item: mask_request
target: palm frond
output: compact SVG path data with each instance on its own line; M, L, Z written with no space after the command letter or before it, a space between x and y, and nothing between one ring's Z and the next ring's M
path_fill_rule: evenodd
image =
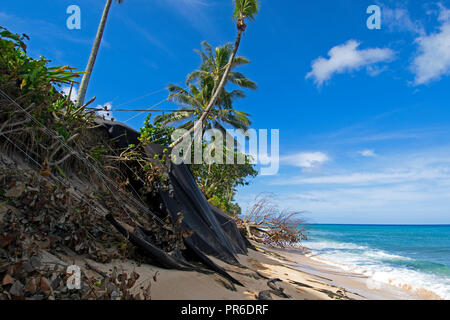
M233 17L236 20L244 18L249 18L250 20L254 20L255 16L258 12L259 11L260 3L258 0L235 0L235 11Z
M249 59L245 57L239 56L240 57L235 57L234 62L233 60L232 68L239 66L247 65L251 63Z
M236 110L229 109L225 109L220 111L220 119L224 122L232 126L237 129L249 130L247 129L251 126L251 122L249 118L250 114Z
M193 112L191 112L187 110L178 110L180 111L175 111L171 113L156 116L154 121L163 125L175 124L189 119L193 116Z
M236 72L230 72L229 79L230 82L244 88L255 90L257 89L257 83L249 79L244 75L242 73Z

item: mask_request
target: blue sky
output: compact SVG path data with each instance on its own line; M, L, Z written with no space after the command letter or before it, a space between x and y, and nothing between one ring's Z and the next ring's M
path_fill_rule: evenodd
M448 96L450 84L450 10L450 1L357 1L347 0L287 1L263 0L260 15L248 26L239 53L250 58L253 63L240 70L258 83L259 89L237 104L238 109L251 113L254 129L280 129L280 147L281 167L278 176L258 177L250 186L240 189L237 199L244 210L260 192L274 192L281 208L306 211L307 221L322 223L450 223L450 113ZM199 58L193 49L198 48L203 39L217 46L235 39L235 27L231 21L232 0L126 0L122 5L113 5L100 52L88 91L88 97L97 96L96 104L118 107L144 108L154 105L167 97L166 84L183 82L186 75L200 64ZM52 65L69 65L84 70L105 1L79 0L5 1L0 9L0 24L15 32L26 33L30 36L29 53L35 57L42 55L52 60ZM66 25L66 9L71 3L81 7L82 30L67 30ZM377 3L382 9L381 31L366 28L367 6ZM129 120L134 114L116 112L113 117L136 128L142 125L145 114ZM174 107L165 102L158 107L169 109Z

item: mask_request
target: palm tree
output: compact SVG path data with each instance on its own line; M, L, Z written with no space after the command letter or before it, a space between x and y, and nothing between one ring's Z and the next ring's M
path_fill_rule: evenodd
M201 84L212 81L214 83L218 83L222 77L232 54L233 50L232 44L228 44L218 47L213 50L212 46L208 42L204 41L202 43L203 51L199 50L194 50L200 55L202 62L200 69L193 72L187 76L187 84L197 82ZM225 85L230 82L241 87L256 90L257 86L256 83L245 77L242 73L236 72L231 72L234 68L245 65L250 64L249 58L241 57L235 57L232 64L229 74L226 79ZM222 100L220 96L217 101ZM216 104L220 106L221 102Z
M211 98L212 90L212 81L199 88L194 84L188 84L188 90L176 85L169 85L168 89L170 90L169 100L177 103L183 107L178 110L164 115L157 116L154 122L164 125L180 123L180 128L189 130L194 128L195 124L203 114ZM235 90L231 92L224 92L222 98L224 102L220 108L213 109L208 115L207 124L204 129L206 130L214 128L219 130L224 134L226 134L225 124L230 125L237 129L247 130L251 124L249 118L249 114L234 109L233 104L234 100L242 97L243 92L239 90Z
M202 126L212 109L213 109L223 90L227 80L239 47L241 42L242 34L246 29L245 19L255 20L254 19L259 10L259 0L235 0L235 9L233 17L237 22L236 26L238 31L233 50L219 83L218 80L214 80L213 94L207 106L195 126ZM194 134L195 128L194 126L186 134L175 141L169 146L172 148L181 142L182 142L185 136Z
M108 16L112 2L112 0L107 0L103 12L98 29L94 43L88 62L79 90L77 100L77 106L81 107L84 103L86 93L89 82L98 53L105 27ZM114 0L119 4L123 2L123 0Z
M202 44L203 50L196 50L202 58L202 63L199 69L188 75L186 82L187 90L177 85L169 85L169 100L181 105L181 109L165 115L156 117L155 121L163 125L185 122L179 127L185 129L191 129L201 116L205 110L213 94L214 83L220 80L226 67L233 50L232 44L227 44L213 49L210 44L205 41ZM250 121L248 118L249 114L234 109L234 101L239 98L244 98L245 94L242 90L236 89L230 92L223 89L221 94L216 103L217 108L212 109L206 120L206 126L204 130L215 128L219 129L225 134L226 130L222 124L227 124L237 129L249 130ZM244 74L237 72L231 71L226 80L240 87L254 90L258 89L256 83L249 79ZM251 63L246 57L235 57L231 70L237 67Z

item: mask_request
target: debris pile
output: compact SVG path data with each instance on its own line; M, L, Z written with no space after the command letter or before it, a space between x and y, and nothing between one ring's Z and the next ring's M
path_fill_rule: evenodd
M72 251L96 261L105 263L134 253L126 248L126 240L112 228L110 224L101 216L90 211L90 207L82 204L72 196L70 191L60 186L55 186L34 171L19 170L0 169L0 299L26 299L30 300L57 299L150 299L149 286L137 289L138 293L132 294L131 292L140 276L134 272L129 276L114 269L110 275L102 274L100 278L88 277L85 271L81 273L81 290L69 290L67 283L71 274L67 272L68 263L57 257Z

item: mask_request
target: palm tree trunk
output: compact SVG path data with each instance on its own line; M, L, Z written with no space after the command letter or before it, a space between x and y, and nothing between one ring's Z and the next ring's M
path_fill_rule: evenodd
M79 90L77 100L77 106L79 107L83 105L85 98L89 82L93 69L98 53L105 27L108 16L112 2L112 0L107 0L98 29L94 43L88 62Z
M194 132L196 127L203 125L209 114L215 105L225 85L230 72L241 41L243 31L246 28L238 27L238 32L233 51L223 75L221 80L215 91L213 92L213 96L207 107L200 118L197 122L194 127L190 129L187 133L179 138L168 147L173 148L181 142L188 136L192 135ZM203 130L199 130L198 132L203 132Z

